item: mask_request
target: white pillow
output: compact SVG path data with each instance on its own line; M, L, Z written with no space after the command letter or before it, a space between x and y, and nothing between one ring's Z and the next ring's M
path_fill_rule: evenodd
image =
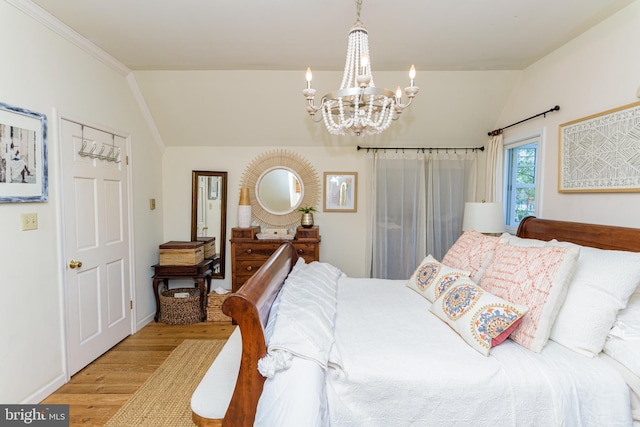
M640 284L631 296L625 309L619 311L613 327L609 333L610 335L625 339L635 339L640 340ZM640 355L637 356L640 360Z
M470 273L469 271L458 269L448 267L437 261L432 255L427 255L420 264L409 279L406 286L414 290L431 302L432 302L450 285L456 280L462 277L468 277Z
M640 383L640 285L632 295L628 302L627 307L619 312L613 327L608 335L602 351L631 371L638 377Z
M482 289L469 278L461 278L447 288L431 305L430 311L446 323L472 347L485 356L489 356L491 348L503 342L518 326L529 309L525 306L513 304Z
M592 357L602 351L607 335L614 324L619 310L623 309L640 281L640 253L600 249L588 247L581 247L576 269L569 283L565 301L559 312L551 332L550 339L581 354ZM550 242L551 245L576 247L576 245L564 242ZM628 314L629 319L634 314ZM640 312L640 307L636 314Z
M508 241L511 245L521 247L544 247L549 242L541 240L528 238L523 238L504 232L500 237L500 238Z
M529 307L529 312L515 332L511 335L511 339L521 345L535 352L540 352L546 344L554 322L567 293L567 285L575 267L579 252L578 247L525 247L513 246L504 240L497 245L494 257L483 275L480 286L493 294L511 302Z
M604 352L612 358L617 361L628 369L633 372L633 374L640 378L640 339L623 339L613 336L609 336L604 345Z

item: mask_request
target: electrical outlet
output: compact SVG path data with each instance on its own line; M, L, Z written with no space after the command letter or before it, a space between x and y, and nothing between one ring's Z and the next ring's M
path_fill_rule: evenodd
M32 230L36 230L38 227L38 223L37 214L35 213L23 213L21 215L22 231Z

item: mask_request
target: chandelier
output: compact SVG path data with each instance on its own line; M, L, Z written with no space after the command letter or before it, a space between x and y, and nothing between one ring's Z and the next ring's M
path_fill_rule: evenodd
M410 105L413 99L419 91L419 87L414 86L415 68L412 64L409 74L411 84L403 90L408 98L407 104L402 103L402 91L398 85L395 94L392 90L376 88L374 83L371 68L367 30L360 20L360 12L363 0L356 0L357 13L355 22L349 33L346 60L342 82L339 89L330 92L323 96L318 107L314 102L316 90L311 88L312 74L309 67L306 73L307 87L302 92L308 102L307 111L313 119L316 113L321 109L324 123L330 133L336 135L353 135L358 136L379 134L389 127L392 120L396 120L403 110Z

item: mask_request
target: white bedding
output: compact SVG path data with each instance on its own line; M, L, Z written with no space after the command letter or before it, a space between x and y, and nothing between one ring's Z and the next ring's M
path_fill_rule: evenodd
M590 359L551 342L538 354L528 351L510 340L492 349L490 357L484 357L470 347L446 325L429 312L429 302L405 286L406 281L340 278L334 336L346 375L334 375L330 367L324 382L318 363L294 363L291 368L268 379L258 408L257 425L274 426L395 426L482 425L539 426L628 426L632 425L628 389L621 376L601 359ZM286 420L286 410L278 410L278 402L287 402L289 391L296 395L297 420ZM325 419L327 402L330 422ZM301 392L305 387L312 387L313 391ZM307 368L315 372L302 374ZM310 417L300 419L306 411ZM324 387L328 398L324 402Z

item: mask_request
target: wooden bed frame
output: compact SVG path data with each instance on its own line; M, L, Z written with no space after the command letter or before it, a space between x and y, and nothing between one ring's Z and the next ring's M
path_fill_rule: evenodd
M293 246L289 241L282 245L246 284L239 291L227 298L223 306L223 312L231 317L239 325L242 337L242 357L235 389L229 406L223 420L206 419L194 413L193 420L199 426L253 426L257 405L265 380L257 370L258 360L265 356L267 351L264 332L271 306L286 277L296 263L298 256ZM521 222L517 231L517 236L548 241L554 239L602 249L640 252L640 229L541 219L526 217Z

